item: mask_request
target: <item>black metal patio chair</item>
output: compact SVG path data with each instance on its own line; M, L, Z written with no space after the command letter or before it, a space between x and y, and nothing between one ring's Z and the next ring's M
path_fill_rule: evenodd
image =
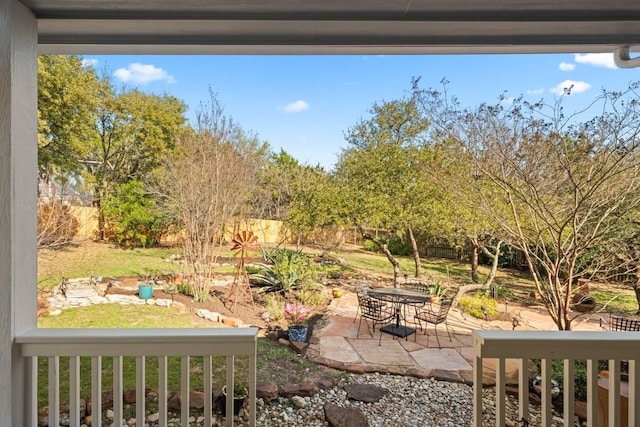
M609 316L609 321L607 325L603 324L602 318L600 321L600 325L603 330L614 331L621 331L640 332L640 319L621 316L616 316L610 313Z
M360 316L360 320L358 326L357 338L358 338L363 317L368 328L368 320L372 320L372 329L374 334L375 332L376 325L395 321L396 315L394 309L384 302L377 300L366 294L357 293L358 300L358 304ZM382 331L380 330L379 346L381 343Z
M362 295L368 296L368 291L372 289L371 288L368 284L364 283L360 283L355 285L355 292L358 297ZM360 305L358 304L355 316L353 321L355 324L355 322L358 318L358 316L360 312Z
M426 336L427 334L427 327L429 323L433 324L436 337L439 349L441 348L437 331L437 326L444 322L450 341L453 341L448 327L447 318L448 314L453 302L453 298L445 297L441 299L439 304L430 304L425 308L418 311L414 317L418 322L420 329L423 329ZM422 326L423 320L425 324L424 330Z

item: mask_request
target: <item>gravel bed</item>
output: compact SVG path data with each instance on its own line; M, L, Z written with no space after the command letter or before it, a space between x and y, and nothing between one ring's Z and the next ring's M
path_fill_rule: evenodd
M281 398L268 404L258 401L257 426L301 426L308 427L329 425L325 420L323 406L327 403L332 403L342 407L353 407L361 409L371 427L400 427L431 426L456 427L472 426L473 410L472 398L473 388L463 384L416 378L372 373L361 375L350 374L344 377L336 387L326 390L322 390L312 397L287 399ZM348 399L343 386L350 383L358 383L379 385L389 391L386 395L376 403L364 403ZM494 389L485 389L483 396L485 409L483 426L495 426ZM517 421L517 402L515 398L508 397L506 426L519 426L523 424ZM529 426L540 426L540 408L530 406ZM553 420L552 427L564 425L562 419L556 416ZM249 425L240 418L237 425L244 426Z

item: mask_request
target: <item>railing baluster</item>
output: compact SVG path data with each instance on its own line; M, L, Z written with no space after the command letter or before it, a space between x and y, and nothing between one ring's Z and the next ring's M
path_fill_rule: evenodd
M628 416L628 426L635 426L639 425L640 421L640 370L638 364L638 359L629 359L629 377Z
M146 383L146 375L145 371L146 367L145 360L145 356L137 356L136 359L136 427L144 427L145 423L145 417L146 389L145 391Z
M564 362L563 396L563 405L564 427L574 427L575 407L575 360L571 359L565 359Z
M116 427L122 427L122 421L124 417L123 404L123 356L113 356L113 401L114 423Z
M204 418L205 416L204 425L206 426L211 426L212 404L212 371L211 367L212 363L212 356L205 356L203 361L204 367L204 373L203 371L204 379Z
M92 406L91 417L92 421L91 425L100 427L102 424L102 371L101 356L96 356L91 358L92 364L92 375L91 398Z
M597 413L598 403L598 383L597 360L587 359L587 369L586 373L587 379L587 427L597 427L598 411Z
M482 426L483 420L483 401L482 397L483 389L483 361L480 349L480 345L478 337L474 337L474 344L475 354L473 368L474 375L473 388L474 393L473 404L474 416L473 414L474 426Z
M551 369L552 361L548 359L542 359L541 362L542 389L541 398L542 403L541 412L541 425L546 426L551 426L551 386L552 388L551 379Z
M496 426L501 427L504 423L505 418L506 396L506 390L505 359L501 357L496 360L496 388L495 392L496 394L495 398L496 402Z
M159 381L158 388L159 422L158 427L167 427L167 392L168 386L167 381L168 369L167 356L158 356L158 377Z
M181 359L181 419L182 425L187 426L189 417L189 409L190 405L189 402L190 380L190 375L189 370L190 360L189 356L183 356Z
M69 407L70 427L80 427L80 359L78 356L69 357L69 397L70 403Z
M48 417L50 426L59 426L59 356L48 357L48 396L49 412Z
M27 392L27 407L29 410L26 421L30 425L37 425L38 423L38 357L28 357L26 363L28 373L27 371L26 385L32 387Z
M519 413L518 411L519 420L523 419L529 421L529 381L530 383L529 374L529 359L520 359L519 368Z
M256 344L257 329L253 328L215 329L208 328L176 330L166 329L140 329L114 330L83 328L71 329L35 329L15 337L27 365L24 373L26 406L31 408L25 416L25 425L37 426L39 403L37 396L39 362L48 364L48 400L43 406L49 405L48 423L52 426L60 425L60 398L59 357L70 357L69 368L70 393L71 425L76 425L83 420L79 413L78 391L87 380L79 375L87 356L91 361L91 394L93 426L101 426L102 410L102 369L101 356L108 355L113 358L114 425L122 427L122 414L124 410L122 377L125 363L135 357L136 369L136 426L143 426L146 420L145 407L146 389L145 354L159 355L160 385L159 389L160 426L168 424L166 412L168 388L168 360L172 357L182 357L182 425L187 426L189 417L189 355L202 355L205 362L207 400L211 399L213 383L211 376L212 355L226 357L227 381L230 396L228 404L229 414L226 423L233 426L233 412L234 356L249 357L248 375L249 397L249 425L255 426ZM209 422L214 409L210 400L206 403Z
M620 394L621 390L620 383L620 360L610 359L609 362L609 376L608 407L609 416L608 423L609 426L620 426Z
M233 407L234 373L234 367L235 359L233 355L231 355L226 357L226 403L225 401L226 409L226 427L233 427L234 421L233 411Z
M249 357L249 413L253 414L250 418L250 427L256 427L256 406L257 368L257 363L256 365L257 357L255 348L253 352Z

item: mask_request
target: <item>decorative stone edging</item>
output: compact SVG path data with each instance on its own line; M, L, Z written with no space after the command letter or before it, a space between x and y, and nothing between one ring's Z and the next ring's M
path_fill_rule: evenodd
M38 316L47 315L56 316L61 314L64 309L74 308L92 305L109 304L134 305L154 305L160 307L170 307L185 311L187 307L184 303L165 298L160 298L156 299L152 298L145 300L141 299L136 295L119 294L109 293L107 288L105 295L101 296L90 287L86 287L84 292L76 296L68 296L73 294L69 292L65 295L59 288L55 288L50 296L46 299L46 303L41 299L39 299L39 305ZM240 319L224 315L204 309L198 309L195 313L198 317L230 327L245 327L249 326Z

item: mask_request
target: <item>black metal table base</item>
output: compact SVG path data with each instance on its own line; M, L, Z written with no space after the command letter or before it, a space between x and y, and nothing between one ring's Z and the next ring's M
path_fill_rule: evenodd
M403 338L404 338L411 334L415 332L415 329L410 327L401 325L397 326L394 324L390 324L381 328L381 331Z

